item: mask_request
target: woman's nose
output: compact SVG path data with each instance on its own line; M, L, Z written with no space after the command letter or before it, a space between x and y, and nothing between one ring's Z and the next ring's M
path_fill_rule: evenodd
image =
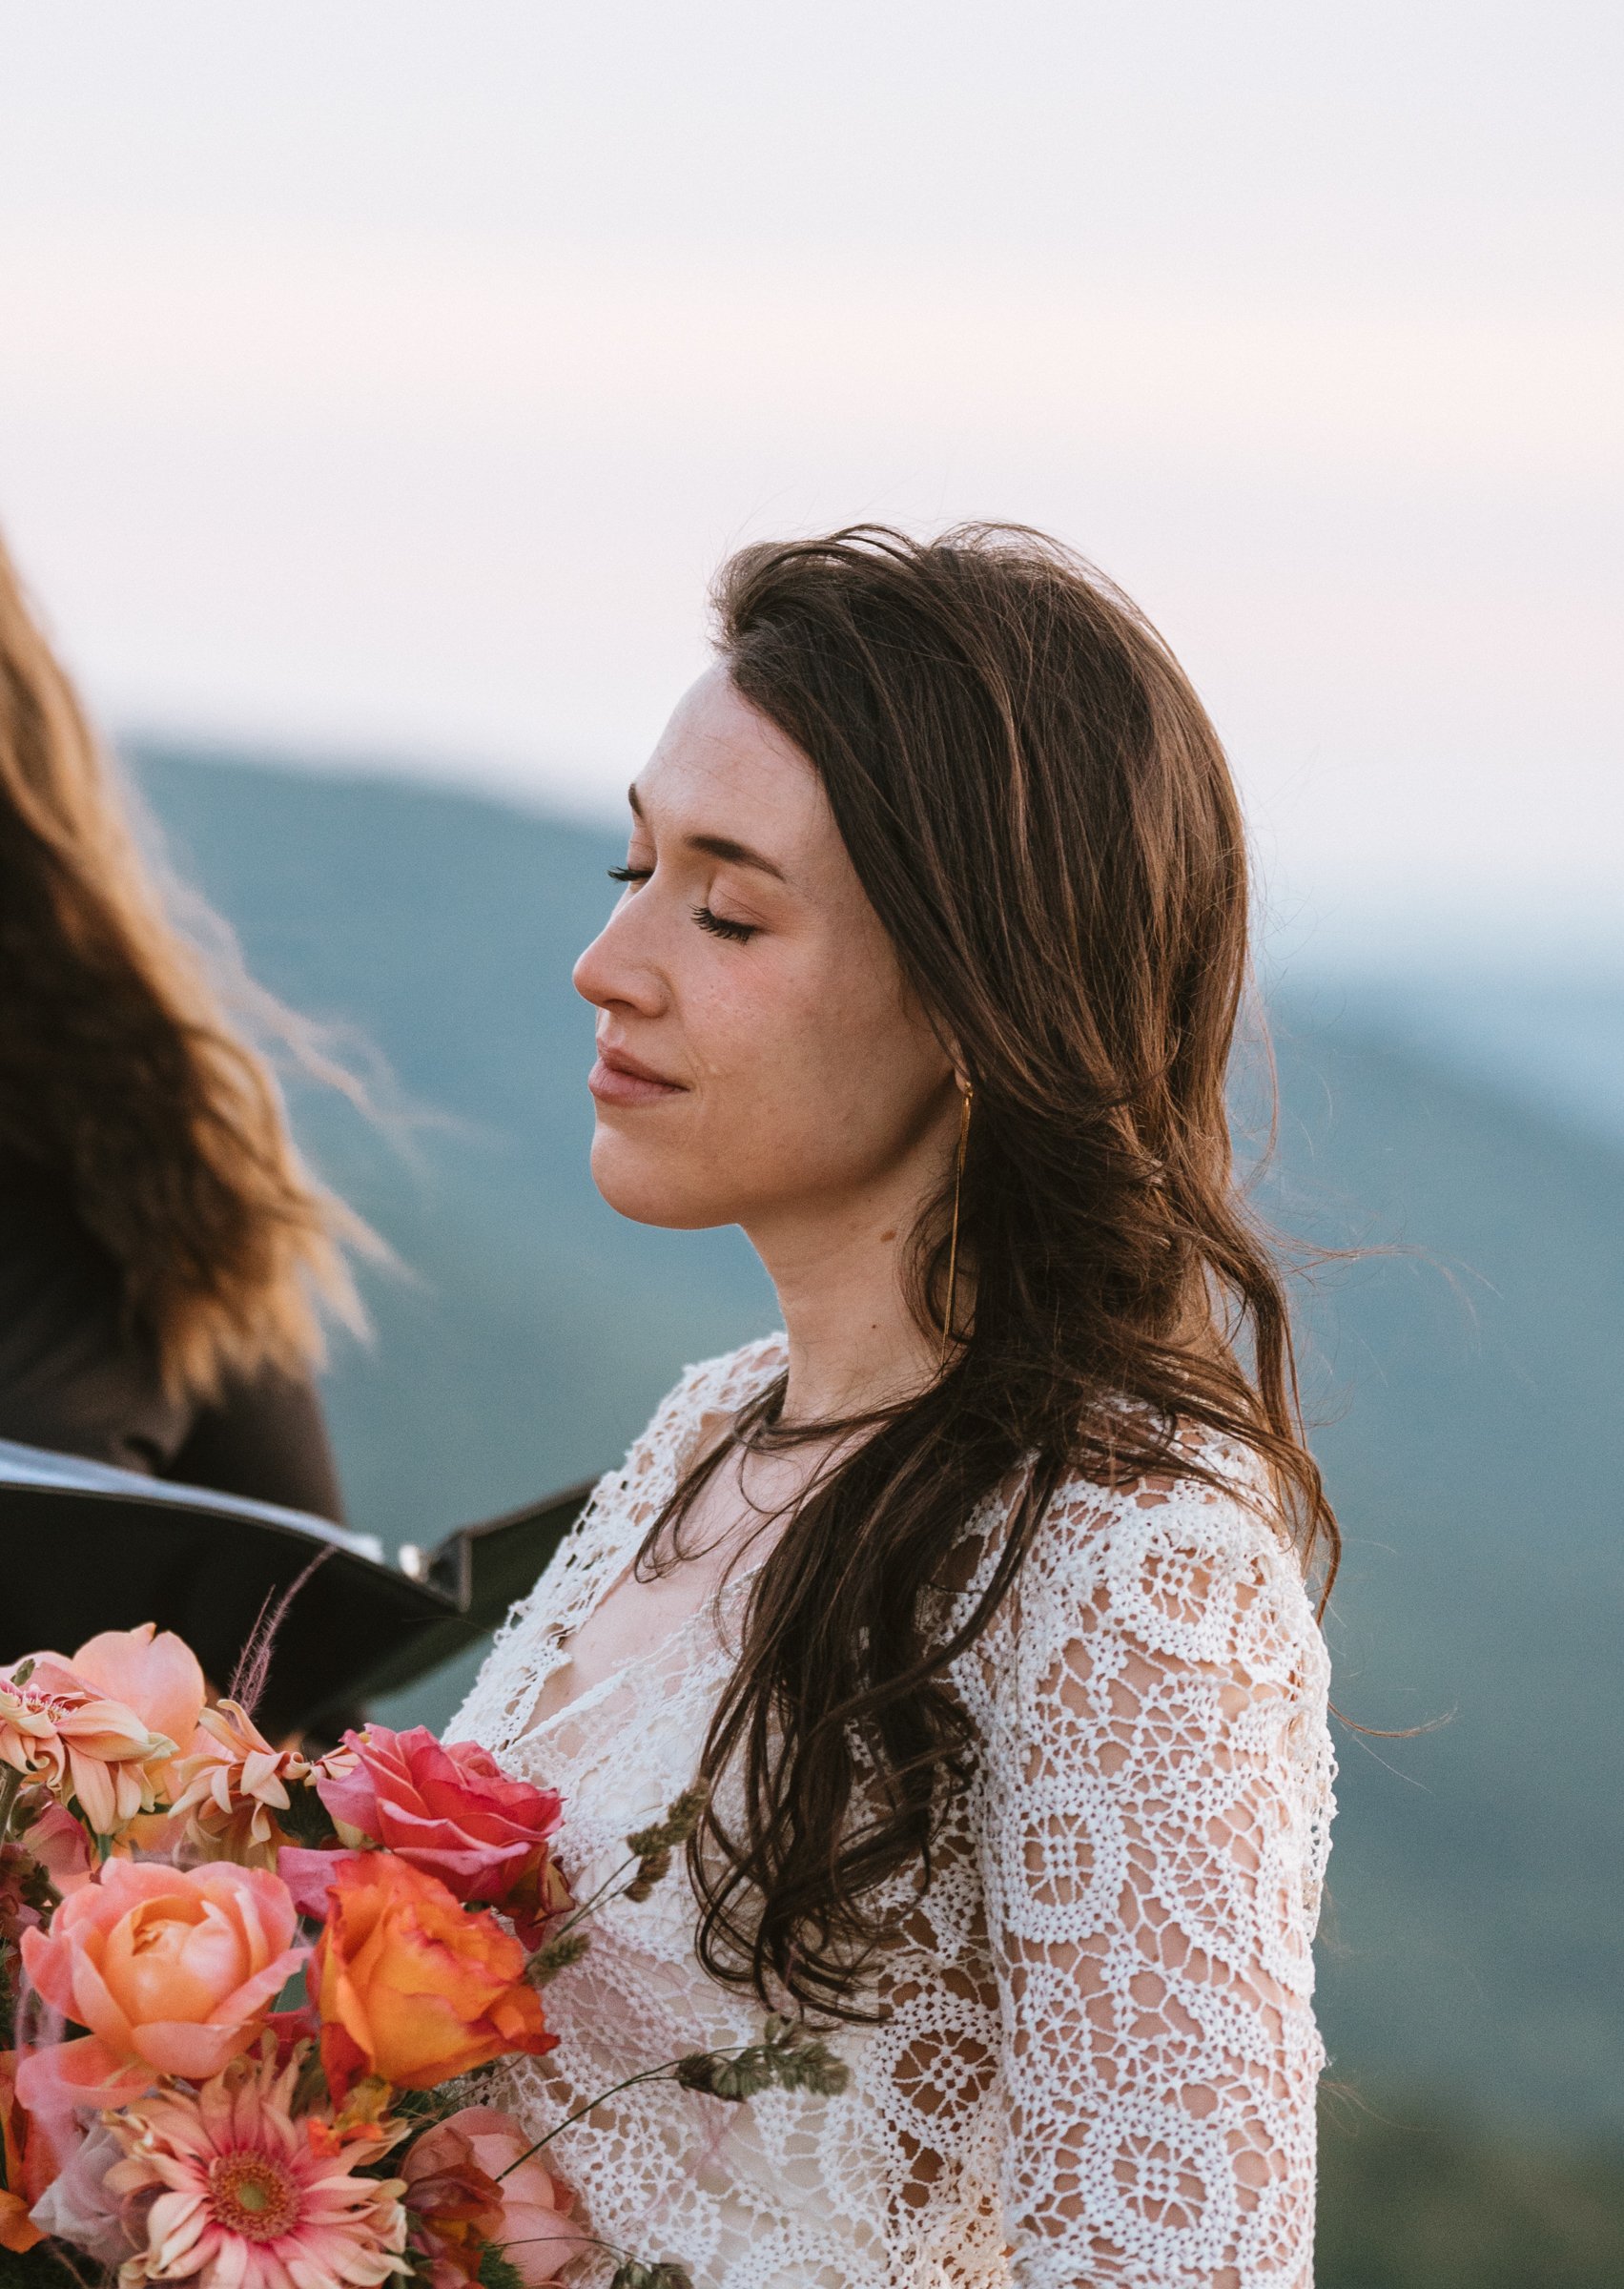
M657 1013L665 1001L665 988L659 971L637 942L637 935L630 927L629 902L618 906L602 931L578 958L571 975L576 992L597 1008L623 1005L649 1015Z

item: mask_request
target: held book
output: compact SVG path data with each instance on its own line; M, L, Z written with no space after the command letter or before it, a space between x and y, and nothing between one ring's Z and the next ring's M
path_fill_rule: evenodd
M198 1655L213 1689L224 1692L258 1631L280 1610L255 1720L272 1741L295 1731L336 1733L379 1695L399 1690L481 1640L532 1585L592 1491L587 1481L498 1517L457 1528L428 1553L406 1545L391 1563L378 1539L308 1514L147 1476L71 1455L0 1440L0 1663L48 1648L71 1659L73 1648L100 1631L152 1622L181 1635Z

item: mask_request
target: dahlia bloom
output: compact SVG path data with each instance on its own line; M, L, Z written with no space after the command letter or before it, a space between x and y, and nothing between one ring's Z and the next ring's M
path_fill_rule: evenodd
M403 2126L390 2123L372 2134L352 2134L339 2145L311 2137L312 2124L289 2111L298 2061L280 2070L240 2059L193 2094L170 2089L108 2119L126 2155L107 2174L108 2188L126 2202L125 2219L138 2247L120 2271L122 2289L184 2279L199 2289L372 2289L406 2268L402 2180L356 2176L396 2143Z
M272 1867L288 1836L277 1815L291 1809L290 1786L301 1786L311 1778L312 1764L298 1749L275 1749L237 1702L227 1700L200 1713L193 1753L176 1760L174 1769L173 1813L186 1820L188 1839L208 1856L252 1866Z
M75 1673L113 1700L134 1711L154 1734L165 1737L182 1753L192 1744L208 1691L202 1670L193 1650L174 1632L157 1633L152 1621L127 1630L110 1630L89 1639L74 1651L70 1664ZM160 1797L169 1795L168 1771L161 1767L153 1775Z
M177 1744L153 1729L134 1708L110 1697L58 1657L50 1653L37 1656L26 1679L17 1676L21 1662L0 1673L0 1762L31 1779L39 1780L65 1807L75 1797L87 1825L100 1837L113 1837L156 1803L156 1779Z

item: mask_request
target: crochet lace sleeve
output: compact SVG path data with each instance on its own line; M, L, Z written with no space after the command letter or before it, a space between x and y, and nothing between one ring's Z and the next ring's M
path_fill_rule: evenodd
M1312 1946L1330 1809L1326 1658L1291 1554L1248 1502L1187 1481L1123 1495L1075 1486L1057 1498L981 1664L986 1783L978 1846L999 1999L1009 2118L1003 2201L1013 2279L1023 2289L1306 2289L1311 2280L1316 2086L1323 2056L1311 2011Z

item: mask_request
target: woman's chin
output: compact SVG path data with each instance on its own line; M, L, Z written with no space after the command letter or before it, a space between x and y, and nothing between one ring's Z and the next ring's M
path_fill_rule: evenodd
M625 1219L652 1227L682 1229L710 1228L738 1221L730 1205L717 1196L713 1172L689 1171L674 1164L674 1156L638 1147L600 1121L593 1142L590 1164L594 1185L606 1204Z

